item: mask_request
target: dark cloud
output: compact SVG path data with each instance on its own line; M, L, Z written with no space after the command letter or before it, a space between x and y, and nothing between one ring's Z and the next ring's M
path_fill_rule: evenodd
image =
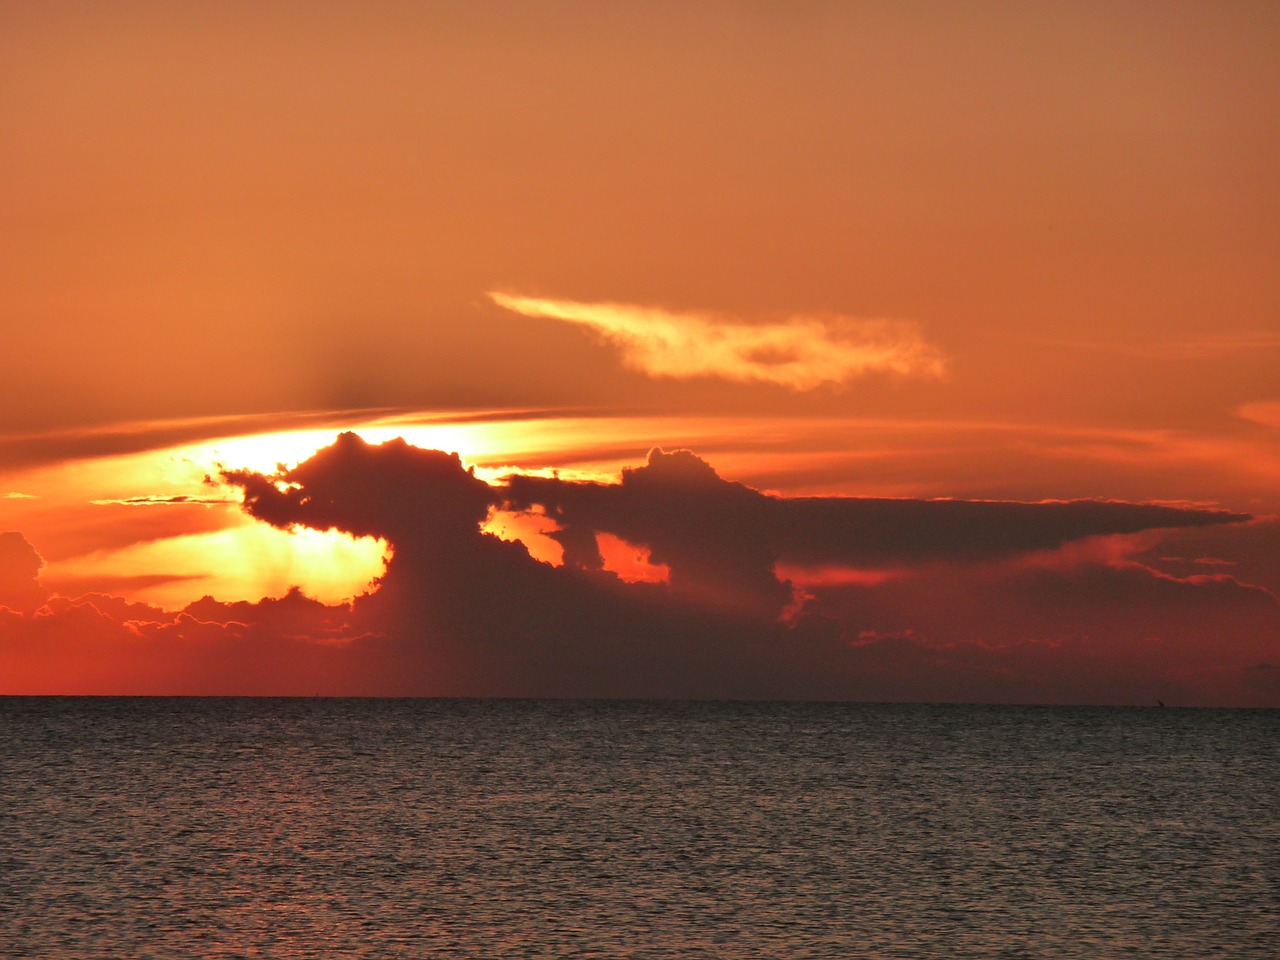
M814 587L814 611L838 625L862 625L857 636L846 627L844 635L862 668L854 672L856 690L874 676L884 691L911 692L932 675L934 690L949 689L946 699L1051 702L1156 702L1207 705L1226 703L1264 705L1248 672L1251 665L1280 655L1280 604L1270 592L1223 575L1173 578L1133 562L1027 563L1016 560L979 566L937 565L872 587L846 584Z
M236 624L262 628L264 636L282 637L329 642L344 642L364 636L364 632L352 625L352 607L348 604L329 605L308 597L295 587L280 598L265 598L253 603L245 601L224 603L207 596L185 607L181 614L197 622L223 625Z
M355 614L373 633L411 639L393 652L401 663L430 687L475 694L652 695L731 695L750 690L761 665L741 652L777 632L774 622L753 617L754 611L712 612L673 596L664 586L623 583L587 557L580 565L557 569L533 559L524 547L481 532L480 525L505 496L464 468L456 455L414 448L400 439L373 447L353 434L344 434L331 446L278 478L233 471L225 477L244 488L246 511L283 529L298 524L386 538L393 554L375 593L355 603ZM570 551L594 549L569 543Z
M242 488L248 514L287 530L296 524L384 538L392 549L388 568L370 593L348 604L326 605L293 591L280 598L229 604L207 597L175 613L101 594L51 599L40 610L0 610L7 692L43 692L54 676L63 692L695 697L1276 704L1273 664L1280 660L1280 604L1270 592L1237 580L1238 567L1175 577L1131 558L1149 544L1114 535L1187 524L1188 530L1235 529L1264 537L1233 514L1132 504L1083 502L1031 504L776 498L723 479L694 453L657 451L614 485L522 477L487 485L455 456L394 441L374 446L349 433L296 468L275 476L235 471L226 478ZM492 510L540 511L555 522L567 563L558 568L533 559L524 546L482 532ZM891 561L902 568L888 581L807 583L804 605L774 572L778 564L865 564ZM605 569L596 537L607 533L642 547L670 569L670 583L627 583ZM40 570L34 550L20 537L10 538L12 582L30 587ZM1152 534L1154 555L1208 556L1207 550L1165 550ZM1235 558L1225 537L1212 543L1214 557Z
M650 562L669 566L671 589L691 600L768 619L776 618L793 597L789 584L779 582L772 570L778 558L773 531L767 529L769 505L778 502L742 485L722 480L708 464L686 450L668 454L655 449L645 467L624 470L620 484L573 483L530 477L510 477L506 492L510 509L543 509L559 523L561 542L566 544L566 563L590 567L599 564L598 550L593 552L596 534L609 533L650 550Z
M650 548L652 561L669 565L673 589L776 616L790 600L790 589L774 577L775 564L867 566L990 559L1057 547L1085 537L1130 533L1157 528L1216 525L1249 519L1242 514L1116 502L1082 501L1036 503L822 497L779 499L719 478L712 468L689 451L653 451L645 467L624 470L620 484L572 483L538 477L512 476L508 481L509 506L515 509L543 508L562 526L561 542L581 545L570 558L589 566L598 559L582 546L604 531Z
M1246 684L1260 696L1260 702L1269 705L1280 704L1280 663L1265 661L1250 666L1246 672Z
M1190 528L1170 531L1162 537L1160 543L1135 558L1147 564L1177 576L1214 571L1227 572L1240 581L1264 587L1280 597L1280 518L1262 517L1248 523L1222 527Z
M339 529L357 536L383 537L427 549L444 547L475 534L497 497L487 484L462 467L458 455L414 447L399 439L372 446L353 433L342 433L334 443L278 478L247 471L227 471L223 477L244 489L244 507L252 516L284 529L299 523L319 530Z
M377 590L353 604L354 621L387 638L403 638L397 661L428 683L459 693L748 696L872 696L859 669L871 648L856 642L861 631L884 629L908 650L925 649L900 623L817 590L804 616L790 626L777 622L794 589L774 574L777 563L937 563L988 568L1029 552L1050 550L1072 540L1184 525L1225 524L1242 519L1239 514L1110 502L1014 503L833 498L779 499L720 478L710 466L689 451L653 452L645 466L626 470L617 485L517 476L491 487L466 470L456 456L415 448L399 440L373 447L350 433L297 468L274 477L240 471L227 477L245 490L245 508L254 516L283 528L298 524L387 539L393 556ZM523 547L482 533L479 525L492 508L543 512L559 526L552 534L565 548L564 568L535 562ZM596 536L605 532L648 549L651 561L670 568L670 584L627 584L605 571ZM945 641L979 642L990 609L962 636L951 630ZM1077 609L1108 609L1106 597L1075 596ZM997 696L990 682L972 695ZM1023 622L1031 638L1044 624ZM939 684L955 673L939 665ZM934 597L914 595L911 602L928 604Z

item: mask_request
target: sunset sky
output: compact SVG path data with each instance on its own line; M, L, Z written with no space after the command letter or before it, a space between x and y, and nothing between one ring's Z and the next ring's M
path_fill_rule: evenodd
M539 3L0 3L0 693L679 696L1280 706L1280 8L1271 3Z

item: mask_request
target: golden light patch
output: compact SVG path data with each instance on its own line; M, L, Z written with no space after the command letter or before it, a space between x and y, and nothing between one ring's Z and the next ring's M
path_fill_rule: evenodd
M353 537L334 531L323 532L302 528L284 531L263 524L249 523L209 533L185 535L92 554L50 565L49 575L84 582L116 576L123 572L140 577L172 578L132 591L130 598L175 610L207 594L224 601L257 600L265 596L280 597L293 586L300 586L308 596L326 603L346 602L369 589L372 581L383 574L389 546L383 540Z
M553 566L563 566L564 546L546 534L557 529L557 524L552 518L536 513L494 510L482 526L483 531L505 540L522 543L533 558Z
M620 579L630 582L669 582L670 570L665 564L652 564L649 549L629 542L610 533L601 532L596 534L597 543L604 561L604 568L616 574Z

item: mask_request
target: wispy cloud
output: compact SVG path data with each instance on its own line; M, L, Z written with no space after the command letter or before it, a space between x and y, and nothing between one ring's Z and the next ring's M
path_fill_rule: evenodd
M528 317L558 320L590 328L619 349L626 364L651 376L676 378L717 377L733 381L771 383L797 390L810 390L826 383L841 383L872 372L938 377L944 373L944 361L938 350L922 338L914 325L902 321L857 319L837 316L797 316L778 323L750 324L705 314L618 303L589 303L528 297L492 291L489 296L502 307Z

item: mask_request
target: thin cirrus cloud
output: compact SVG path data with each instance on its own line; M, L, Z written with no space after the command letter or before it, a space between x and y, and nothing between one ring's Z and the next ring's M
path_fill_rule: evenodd
M748 324L694 312L676 312L654 307L616 303L595 303L528 297L494 291L488 294L497 305L527 317L556 320L588 327L620 351L625 364L650 376L684 379L712 376L732 381L769 383L804 392L826 384L838 384L871 373L940 377L946 369L941 352L922 338L913 324L894 320L799 316L778 323Z

